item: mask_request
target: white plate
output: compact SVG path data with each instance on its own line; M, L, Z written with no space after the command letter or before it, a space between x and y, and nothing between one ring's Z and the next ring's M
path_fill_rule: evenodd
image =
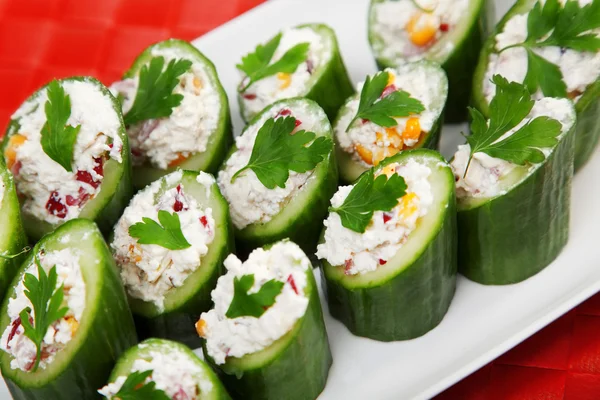
M429 399L522 341L573 307L600 290L600 248L597 244L597 227L600 223L600 209L595 204L600 197L600 187L594 177L600 175L600 157L595 157L575 179L572 206L571 238L567 247L555 262L536 276L520 284L502 287L486 287L459 277L456 295L447 315L438 327L421 338L405 342L382 343L353 336L343 325L326 314L326 322L334 359L327 386L319 400L354 399L400 400L409 399ZM366 38L367 0L277 0L268 2L227 23L194 42L216 65L229 96L236 133L241 131L242 125L235 95L239 76L235 68L240 57L284 27L309 22L323 22L333 27L337 33L343 57L354 82L363 80L365 75L376 71ZM443 132L442 149L446 156L451 155L462 140L459 133L465 126L447 126ZM512 2L507 0L495 0L498 16L503 15ZM10 399L7 389L2 385L0 399Z

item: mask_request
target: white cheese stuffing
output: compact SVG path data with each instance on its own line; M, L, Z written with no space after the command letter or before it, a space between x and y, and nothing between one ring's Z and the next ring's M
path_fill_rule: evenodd
M333 55L331 51L333 44L328 36L317 33L313 28L307 27L300 28L289 28L284 30L278 47L272 59L271 64L276 62L291 48L301 43L309 43L310 45L306 61L300 64L294 72L290 74L282 73L267 77L254 83L240 95L244 106L243 110L245 119L248 120L275 101L288 98L301 97L307 93L312 85L311 80L314 71L328 63ZM247 78L243 73L241 85L247 85Z
M181 104L173 109L171 116L158 119L153 119L137 123L127 129L130 140L134 165L141 165L148 160L152 166L161 169L165 169L178 164L196 153L200 153L206 150L209 138L218 128L221 109L222 105L216 83L217 79L205 64L190 57L189 53L176 47L170 48L153 48L152 57L165 57L165 67L171 60L180 59L186 59L193 62L189 71L180 76L180 82L172 92L183 96ZM124 116L133 105L139 84L139 74L134 77L114 83L111 88L115 93L120 93L124 96L123 109Z
M376 53L379 57L399 62L420 60L430 51L436 48L438 52L449 54L455 47L450 43L435 46L460 23L462 17L468 13L469 0L416 0L421 8L432 11L429 13L423 12L416 7L413 0L387 0L373 4L371 25L376 37L372 44ZM421 31L425 32L430 31L431 39L422 46L418 40L411 40L411 36Z
M148 357L139 358L134 361L130 372L144 372L152 369L152 374L146 379L145 383L154 382L156 389L164 391L169 398L178 399L197 399L199 394L207 395L213 390L213 384L202 369L189 355L175 348L170 348L168 353L156 351L151 351ZM119 376L115 381L106 385L97 392L109 399L116 395L123 385L127 378L126 376Z
M203 324L203 336L206 340L207 351L217 364L224 364L227 356L240 357L263 350L291 330L299 319L305 314L309 301L304 292L307 285L307 274L312 267L307 257L297 245L288 241L275 243L268 251L260 248L253 251L243 264L235 255L231 255L224 261L227 273L219 278L216 288L212 291L212 298L215 305L214 309L202 314L199 323ZM275 303L258 318L252 317L241 317L230 319L225 315L232 301L234 293L234 278L253 273L255 281L248 293L255 293L269 280L275 279L285 283L281 293L275 298Z
M507 161L493 157L481 152L475 153L471 162L466 176L464 176L470 153L470 146L466 144L458 147L451 164L456 179L457 197L493 197L503 193L506 189L502 184L503 179L518 166ZM562 124L562 134L568 131L574 122L575 118L573 108L570 101L566 99L544 98L536 102L531 112L521 123L497 140L503 140L513 134L530 121L541 116L547 116L557 120ZM547 157L552 149L541 149ZM534 164L529 168L535 168Z
M569 49L562 49L553 45L553 47L533 48L534 52L560 68L570 98L577 100L585 92L586 88L600 77L600 52L582 52ZM501 75L510 81L524 82L528 68L528 59L527 52L522 46L504 50L501 54L494 53L490 54L489 62L483 84L483 88L487 101L490 102L495 95L496 87L491 81L492 77L497 74ZM527 21L529 13L516 15L509 19L504 27L503 31L496 36L496 50L500 51L509 46L525 42L528 35ZM592 0L579 0L580 7L590 4ZM534 98L539 99L544 96L539 89ZM592 31L597 37L600 33L600 28ZM567 0L559 0L563 5Z
M405 164L395 163L385 167L379 174L385 173L389 176L394 173L403 177L407 185L406 195L400 198L397 206L388 212L376 211L373 215L371 222L364 233L358 233L343 226L339 214L331 212L323 224L326 226L324 243L318 245L316 256L321 259L326 259L332 266L345 266L345 274L350 275L362 274L374 271L381 265L385 265L399 250L417 226L420 218L426 215L433 202L433 193L429 179L432 171L428 166L424 165L413 159L409 159ZM340 207L354 186L341 186L330 202L333 207Z
M242 135L236 138L237 151L226 161L225 166L218 174L218 183L222 193L229 203L232 220L236 228L242 229L251 224L269 222L304 187L311 178L313 171L303 173L289 172L289 177L284 188L277 187L273 189L266 188L260 181L252 170L246 170L231 183L233 175L248 164L259 129L263 126L267 119L276 117L282 112L295 118L302 123L296 128L318 133L323 130L322 121L317 118L307 105L302 104L289 108L274 108L264 114L261 119L247 128Z
M386 69L390 77L385 93L390 93L394 90L402 90L408 92L412 98L419 100L425 106L425 111L418 115L396 118L397 126L387 129L367 120L356 120L348 131L346 130L358 111L361 96L356 96L345 105L346 109L335 125L334 132L337 141L341 149L350 154L355 161L367 167L377 163L386 157L391 156L403 149L417 145L422 134L430 131L438 118L444 105L444 89L448 87L442 83L446 79L439 70L417 63L405 64L395 69ZM419 121L420 131L418 136L413 135L407 128L408 118ZM357 93L361 92L364 82L357 84Z
M37 219L53 224L78 217L84 204L99 193L103 175L98 173L98 165L103 165L106 156L121 163L122 142L118 134L121 125L119 116L114 107L110 96L100 90L98 84L87 81L62 81L61 84L71 101L71 113L66 125L81 126L75 145L72 166L73 172L69 172L49 157L42 148L40 141L42 128L46 122L45 105L48 99L46 89L42 89L36 96L23 104L11 117L20 124L17 131L18 137L24 139L21 145L17 140L12 148L15 153L15 159L7 159L7 164L12 170L18 192L24 199L23 212L31 215ZM92 179L95 183L89 184Z
M69 308L65 317L53 323L47 331L42 344L42 357L39 365L43 370L53 361L57 352L66 347L71 339L75 335L85 309L86 289L79 263L80 255L77 251L68 248L39 255L41 264L47 274L54 265L58 276L56 288L62 285L64 294L63 305ZM20 312L28 307L34 309L31 303L24 293L23 277L19 282L16 289L16 296L9 299L8 306L8 314L11 322L5 330L0 341L0 348L14 357L11 361L11 368L29 371L33 366L36 356L36 348L34 343L24 335L24 329L20 322ZM33 262L24 272L38 277L37 267Z
M115 227L114 238L111 244L117 264L121 271L121 278L130 296L153 303L162 311L165 298L170 289L182 286L189 275L201 267L201 260L208 252L208 247L214 239L215 223L211 208L202 209L195 199L187 193L183 182L165 191L155 200L165 183L170 187L181 180L182 172L177 171L158 181L136 194ZM171 250L155 244L138 244L136 239L129 236L129 228L144 218L149 218L158 222L158 213L161 209L170 213L178 212L182 232L191 247L179 250ZM211 176L201 178L201 180L215 183Z

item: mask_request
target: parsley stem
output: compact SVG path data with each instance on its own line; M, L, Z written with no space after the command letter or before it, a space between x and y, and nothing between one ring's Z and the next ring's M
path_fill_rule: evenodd
M346 133L347 132L349 131L351 127L354 123L354 122L359 118L358 113L351 121L346 129Z
M521 47L525 47L529 44L526 42L522 42L524 43L519 43L508 46L500 50L498 54L500 54L509 49L514 48Z
M17 257L30 251L31 249L31 247L30 246L26 246L19 252L15 254L10 255L6 254L0 254L0 259L4 259L8 260L13 259Z
M411 0L411 1L416 8L423 12L428 13L433 13L434 9L427 9L418 4L417 0Z
M234 182L240 174L249 168L248 165L244 167L236 172L232 177L230 183L232 183L233 185Z
M463 175L462 179L465 179L473 157L473 153L472 153L469 158L466 166L465 171Z

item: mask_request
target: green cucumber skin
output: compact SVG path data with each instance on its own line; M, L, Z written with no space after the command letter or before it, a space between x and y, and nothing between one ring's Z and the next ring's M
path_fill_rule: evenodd
M96 301L98 302L95 316L86 310L85 318L94 318L85 341L75 351L68 365L54 381L46 383L40 382L31 383L23 382L19 374L10 368L10 356L4 352L0 355L2 374L13 398L17 400L39 400L58 399L73 400L101 398L96 391L105 384L116 361L123 352L137 343L137 339L131 313L127 304L125 292L121 284L118 272L106 243L100 233L91 221L76 219L64 224L49 236L59 235L64 232L68 232L72 227L85 230L94 236L95 247L101 254L101 263L97 266L103 269L101 276L105 278L102 283ZM7 309L8 295L3 304L3 310ZM14 286L21 275L20 272L13 282ZM3 329L7 326L3 317ZM52 363L47 367L52 369Z
M323 74L310 90L303 97L315 101L321 106L331 121L333 121L339 109L348 97L355 93L355 90L344 63L340 52L338 42L334 31L326 25L322 24L304 24L297 27L298 28L309 27L317 31L323 31L322 33L331 36L333 43L332 51L333 57L331 61L327 65L323 66ZM238 92L238 102L241 112L242 118L247 122L255 118L255 114L248 119L245 115L245 107L241 96Z
M221 107L219 118L220 123L216 131L212 133L205 152L195 154L177 166L166 169L161 169L146 165L133 168L134 187L138 190L142 189L152 182L178 169L208 172L212 174L217 171L233 142L233 131L228 98L218 76L217 70L213 63L196 48L188 42L177 39L169 39L150 46L137 57L129 70L124 74L123 78L131 78L135 76L142 66L149 62L152 56L151 49L176 47L188 52L198 61L205 65L209 71L208 75L215 86L220 97Z
M491 200L481 206L466 210L458 210L459 252L459 269L462 274L471 280L488 285L506 285L520 282L538 273L556 258L568 241L569 234L570 200L573 172L575 129L572 128L542 166L517 186L504 195Z
M600 78L588 87L575 106L577 114L577 124L575 136L575 152L574 171L578 172L589 160L594 153L597 145L600 141L600 124L597 119L600 114ZM489 60L490 54L494 52L496 35L502 31L509 19L516 15L528 12L538 0L518 0L500 21L493 32L488 38L483 47L473 79L472 105L489 118L489 106L483 90L483 84Z
M300 328L285 349L275 358L263 366L253 369L244 369L234 368L226 362L224 367L215 364L213 360L208 354L203 342L203 349L204 357L217 373L231 395L233 399L246 400L311 400L316 399L325 387L329 371L333 361L328 340L316 283L311 269L308 269L308 283L312 288L306 313L302 319Z
M209 310L212 306L211 292L216 286L218 278L225 272L223 262L228 255L235 252L233 228L229 214L227 202L220 192L216 183L212 187L211 193L225 210L225 218L227 225L225 229L227 237L224 244L219 250L215 262L216 266L204 284L190 297L180 305L163 313L158 312L153 304L130 298L130 305L132 309L138 335L140 339L157 338L163 338L180 342L192 348L200 348L201 342L195 329L195 324L201 313ZM184 171L182 181L186 179L194 179L198 172Z
M212 400L231 400L231 398L211 368L186 346L182 344L168 340L152 338L145 340L137 345L128 349L119 359L110 376L108 382L115 382L119 376L125 376L130 374L134 362L139 358L143 358L145 354L151 351L155 351L165 353L169 350L176 349L187 354L190 358L204 370L206 377L213 383L213 388L210 395L205 397L200 398L199 400L207 400L208 396Z
M129 142L125 129L119 103L105 86L95 78L89 77L70 77L59 81L79 81L86 82L96 85L105 95L109 96L120 121L120 128L117 132L123 144L123 148L121 152L122 163L115 165L115 169L120 170L120 177L116 178L118 183L112 195L104 195L105 181L102 182L100 193L93 199L87 202L81 211L88 210L93 214L93 219L104 234L108 235L124 209L133 195ZM45 234L49 233L65 222L57 224L51 224L45 221L41 221L31 215L23 214L22 218L27 235L33 241L39 241ZM0 147L3 153L8 144L10 136L17 133L18 120L11 120L9 124L3 141ZM40 94L47 86L46 84L29 97L26 101L32 100Z
M315 167L314 174L320 182L312 182L312 186L318 184L318 188L313 195L310 207L305 207L290 220L285 229L275 231L265 232L269 227L272 220L263 224L252 224L242 229L234 229L235 233L237 254L243 261L251 251L264 245L288 238L300 246L305 253L310 254L315 253L323 221L327 214L330 200L337 189L339 179L338 168L334 148L328 157ZM254 117L248 126L260 120L263 114L273 108L308 101L317 109L321 107L314 101L298 98L278 100ZM238 149L234 143L221 168L225 166L227 160ZM327 136L334 140L330 126Z
M491 29L494 12L494 6L492 1L482 0L479 4L478 18L474 19L471 23L468 34L462 42L457 44L451 55L441 64L442 68L446 71L449 83L449 88L448 97L446 105L446 122L451 123L460 123L467 120L467 107L470 102L472 79L479 56L480 49ZM377 58L376 63L379 69L392 68L396 65L388 59Z
M28 244L28 240L24 229L20 211L20 206L12 176L4 164L3 159L0 159L0 182L4 182L4 194L0 204L0 224L3 228L3 237L9 241L1 245L0 254L12 255L17 254L23 250ZM20 266L26 257L26 253L12 259L6 259L0 258L0 298L2 300Z
M333 317L339 320L355 335L386 342L412 339L423 335L437 326L445 316L455 293L457 272L457 244L456 201L452 195L443 223L435 237L413 264L382 285L366 288L347 289L338 281L326 278L324 268L321 269L323 287L326 292L330 312ZM321 260L323 267L332 268L326 260Z

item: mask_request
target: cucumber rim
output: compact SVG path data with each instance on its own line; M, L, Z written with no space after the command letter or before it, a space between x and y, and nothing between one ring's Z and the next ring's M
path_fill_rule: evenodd
M324 50L322 55L330 54L322 65L315 69L306 83L301 93L293 97L280 99L266 106L265 109L280 101L298 98L308 97L313 89L320 83L326 72L327 68L335 59L337 54L339 54L339 48L334 30L326 24L320 23L306 23L289 28L296 29L309 28L319 35L324 43L328 44L329 51ZM252 114L247 113L242 93L236 90L240 112L242 119L250 125L254 121L257 116L261 115L264 111Z
M460 21L456 25L453 31L447 34L427 50L421 53L423 59L437 62L442 65L451 57L458 43L461 43L466 40L473 27L478 24L479 15L484 8L486 0L469 0L469 3ZM377 61L381 65L391 66L397 64L394 60L380 56L374 47L384 44L383 41L379 35L375 33L374 26L376 25L375 16L375 4L382 3L387 0L371 0L369 5L368 22L368 35L369 43ZM448 44L452 44L452 49L449 51L445 49ZM397 55L397 59L402 59L402 56ZM463 23L468 20L470 23Z
M571 108L573 117L571 125L567 128L563 127L556 144L551 149L542 162L528 166L515 166L514 170L509 173L501 182L507 186L501 186L502 190L496 195L489 197L469 197L457 198L457 212L465 211L475 209L483 206L503 196L507 193L525 184L530 176L545 165L549 157L555 152L558 147L576 128L576 111L573 102L569 101Z
M257 237L270 236L276 235L286 231L289 228L290 220L294 221L302 214L302 210L309 205L311 199L318 195L320 187L327 179L329 171L329 164L334 156L333 147L328 156L316 166L311 177L307 181L305 185L268 222L262 223L253 223L240 230L235 228L236 237L242 240L252 239ZM258 123L262 117L270 112L273 108L277 108L283 106L290 108L300 105L305 104L311 113L313 111L317 119L324 129L319 132L314 132L319 137L324 136L333 139L333 136L330 123L325 113L317 103L311 100L304 98L292 98L280 100L265 108L262 112L255 116L242 132L241 136L252 126ZM228 155L221 166L221 170L225 168L227 160L238 150L235 143L231 148Z
M200 172L190 171L182 171L183 175L180 181L167 186L165 177L161 178L162 182L161 188L155 195L159 195L181 183L187 186L186 193L191 194L201 207L208 207L212 209L215 222L215 235L213 241L207 246L209 250L200 260L200 266L186 278L182 286L170 289L164 296L164 309L160 310L154 303L135 298L127 294L129 304L134 314L147 318L152 318L178 310L183 306L210 280L216 269L221 269L220 259L223 249L229 245L229 209L226 201L221 194L216 182L212 183L210 190L210 198L199 199L197 191L206 194L206 189L204 185L195 181Z
M120 155L123 161L119 162L110 158L104 163L104 174L98 194L87 202L80 210L79 218L89 219L95 221L119 192L120 186L130 172L130 154L128 138L124 125L120 104L108 89L98 80L92 77L82 76L76 76L57 80L59 83L76 81L93 84L105 96L110 100L119 120L119 128L116 132L122 143ZM30 214L22 213L23 222L28 234L34 238L40 238L68 221L64 221L52 224L44 220L40 220ZM0 148L4 161L4 152L9 143L10 137L17 133L19 125L19 120L12 117L6 130L4 139L0 144ZM21 104L35 101L48 86L48 83L37 90Z
M446 193L440 198L434 197L434 201L427 215L422 218L419 224L410 234L407 240L394 256L384 265L378 266L377 270L355 275L346 275L342 266L332 266L326 259L321 260L324 276L328 281L333 281L347 289L364 289L381 286L385 284L405 271L426 251L430 242L436 237L443 227L441 222L445 219L449 205L454 203L454 175L449 165L438 152L428 149L416 149L402 152L381 162L374 170L377 171L391 163L401 163L410 159L419 159L425 162L432 171L429 180L434 180L446 186L438 189L432 183L432 192L441 194ZM325 227L321 235L321 243L324 239Z
M438 74L440 86L440 94L444 96L441 103L442 97L435 99L434 107L439 109L435 121L430 130L420 137L419 142L410 149L431 148L437 147L440 133L443 123L443 119L449 88L447 75L438 63L426 60L421 60L407 64L418 68L428 69L431 75ZM334 128L334 135L336 156L340 173L340 177L342 181L350 183L355 181L363 172L367 171L371 167L366 167L359 162L353 159L351 154L343 150L339 144ZM360 96L358 93L349 98L340 109L332 126L336 127L343 116L348 112L348 103ZM397 70L396 66L391 68ZM404 151L409 150L401 150L400 153Z
M183 344L171 340L155 338L145 340L130 348L120 357L112 371L107 383L112 383L120 376L126 376L130 374L133 363L138 359L149 359L151 351L158 352L166 355L171 351L179 351L183 353L196 365L201 369L205 379L210 380L213 386L209 393L203 392L198 400L215 400L221 398L222 395L226 393L222 385L211 368L194 353L190 348Z
M103 265L99 260L93 261L90 255L95 253L99 258L103 257L99 248L107 249L102 235L94 223L84 219L73 219L63 224L52 233L45 236L38 242L23 264L12 282L11 287L2 304L2 313L0 317L0 328L3 333L11 322L7 310L9 299L15 296L17 283L23 278L25 271L33 261L33 255L44 249L60 250L71 247L79 249L86 248L87 252L80 257L80 267L86 288L85 313L80 323L76 333L62 350L55 354L54 360L45 368L41 368L34 372L25 372L18 368L12 370L10 363L13 357L4 351L0 352L0 366L3 376L31 388L40 388L54 380L70 367L70 362L86 342L89 330L92 326L100 304L99 295L104 284L105 277L103 273L107 266L99 270L98 265ZM76 236L76 241L61 242L61 237Z
M192 153L187 159L177 166L162 169L152 166L148 160L141 166L134 166L134 182L138 188L142 188L147 184L179 169L213 172L217 169L227 149L228 145L232 140L232 130L228 98L220 80L215 66L202 52L187 41L176 39L169 39L154 44L146 48L142 53L137 56L132 65L123 75L123 79L134 78L139 72L141 68L149 62L152 57L152 50L156 49L175 48L187 53L193 62L203 64L206 73L220 99L220 108L217 127L209 135L205 151ZM219 149L225 145L225 149Z

